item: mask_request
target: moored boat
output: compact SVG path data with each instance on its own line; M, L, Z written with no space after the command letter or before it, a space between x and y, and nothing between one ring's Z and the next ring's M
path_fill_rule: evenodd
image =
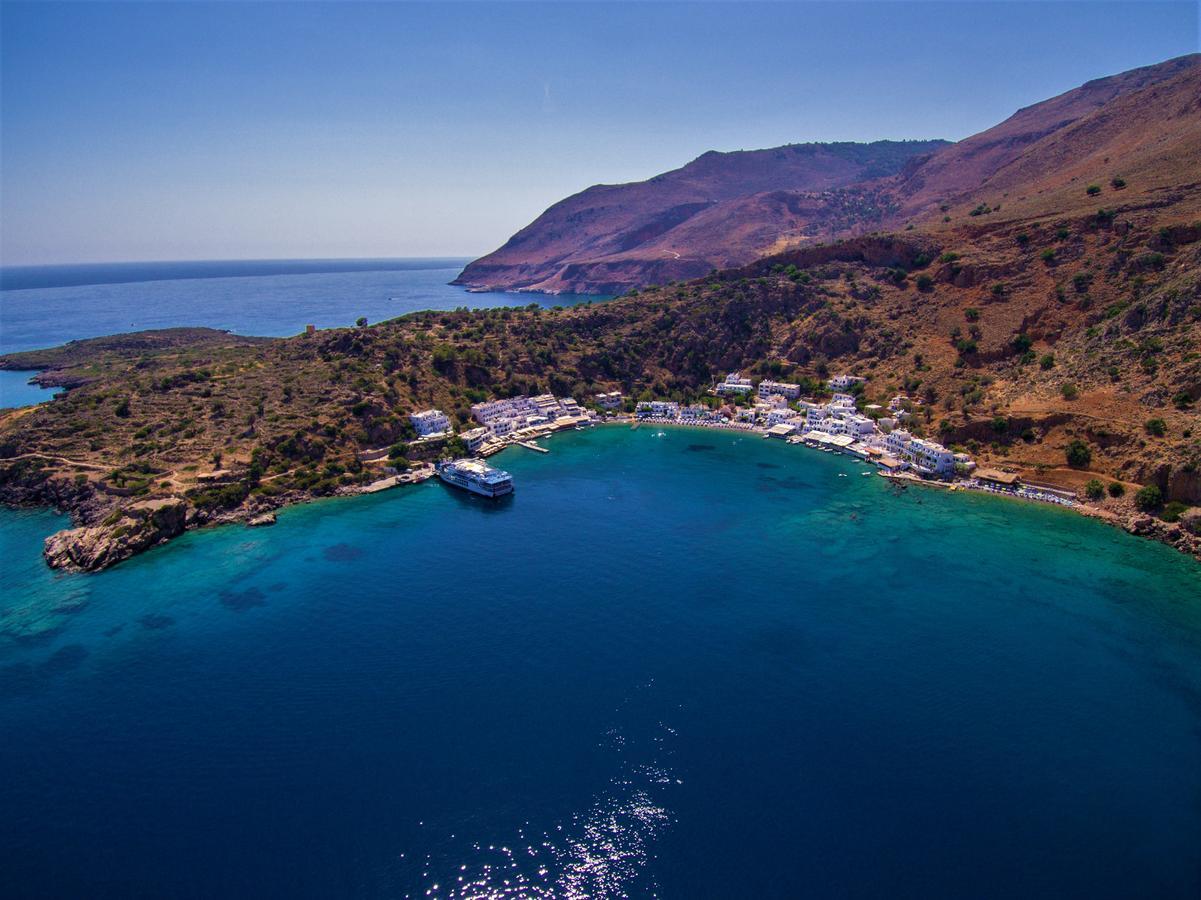
M441 480L450 485L488 497L496 498L513 492L512 476L507 472L490 466L481 459L463 458L464 459L440 461L436 466L436 473Z

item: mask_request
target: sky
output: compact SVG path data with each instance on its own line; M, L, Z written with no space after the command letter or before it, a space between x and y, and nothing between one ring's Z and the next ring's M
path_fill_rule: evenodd
M476 256L496 248L553 202L593 184L639 180L684 164L707 150L751 149L807 141L966 137L1033 103L1098 77L1199 50L1198 3L962 2L720 3L386 3L0 3L0 264L100 261L431 256Z

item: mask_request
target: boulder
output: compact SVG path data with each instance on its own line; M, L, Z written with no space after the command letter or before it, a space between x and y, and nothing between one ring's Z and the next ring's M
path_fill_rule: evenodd
M1186 531L1197 536L1201 536L1201 508L1192 508L1184 512L1181 516L1179 521L1182 528Z
M272 512L268 512L255 516L247 521L247 526L254 527L270 526L276 524L276 515Z
M117 508L98 525L60 531L46 539L43 552L48 565L54 568L82 571L96 571L106 568L182 533L187 521L187 503L180 498L170 497L141 501Z

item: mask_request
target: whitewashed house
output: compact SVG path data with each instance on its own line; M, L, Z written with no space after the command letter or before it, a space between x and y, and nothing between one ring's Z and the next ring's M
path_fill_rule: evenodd
M435 409L427 410L410 414L409 418L419 436L424 437L448 433L451 429L449 419L442 411Z

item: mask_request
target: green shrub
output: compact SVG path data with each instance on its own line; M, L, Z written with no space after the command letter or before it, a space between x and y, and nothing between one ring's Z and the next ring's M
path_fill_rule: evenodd
M1055 363L1054 354L1048 353L1041 357L1039 362L1041 370L1048 370L1054 367Z
M1104 494L1104 489L1100 480L1094 478L1089 480L1084 486L1084 494L1090 500L1098 500L1102 498Z
M1144 427L1148 434L1157 437L1163 437L1166 433L1166 422L1161 418L1154 418L1148 420L1144 423Z
M1056 254L1054 249L1050 248L1045 248L1040 254L1040 259L1046 263L1050 264L1050 263L1054 262Z
M1163 503L1162 492L1158 486L1154 484L1148 484L1140 489L1134 496L1134 502L1137 508L1144 511L1149 511L1157 508Z
M1114 176L1110 182L1111 186L1116 190L1120 190L1126 187L1126 182L1123 178Z
M1178 521L1183 513L1188 509L1187 505L1179 501L1171 501L1164 505L1161 517L1166 522L1173 523Z
M1074 468L1086 468L1091 462L1091 450L1086 443L1078 439L1071 442L1067 447L1065 451L1065 457L1068 465Z
M927 291L931 289L934 283L933 279L929 275L924 274L917 276L916 285L919 291Z
M975 322L979 320L980 316L980 309L972 307L966 309L964 313L966 320L970 322Z
M1078 388L1073 384L1064 384L1061 389L1061 394L1064 400L1073 401L1078 398L1079 394Z
M1113 481L1108 485L1107 490L1109 495L1114 498L1121 498L1125 493L1125 489L1124 485L1117 481Z
M1086 189L1086 193L1090 196L1095 196L1101 194L1101 189L1100 185L1094 184L1089 184Z

